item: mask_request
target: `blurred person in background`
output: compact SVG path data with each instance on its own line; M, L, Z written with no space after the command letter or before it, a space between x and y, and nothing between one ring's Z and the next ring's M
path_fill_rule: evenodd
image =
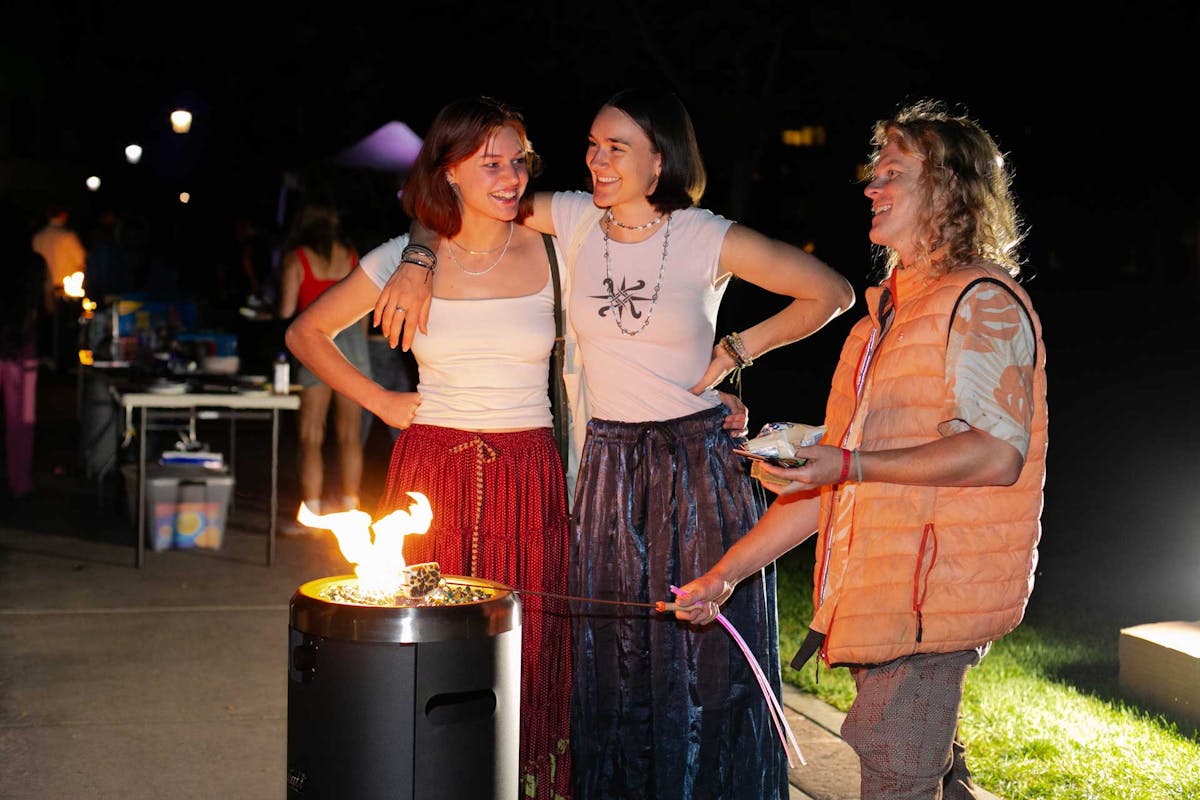
M100 215L89 237L85 286L88 296L100 303L109 295L118 295L133 290L134 285L130 259L122 241L121 218L117 211L106 208Z
M294 379L302 387L298 422L300 446L299 477L301 499L314 514L358 509L363 467L363 407L350 395L332 389L302 363L297 368ZM301 313L328 289L350 274L358 263L357 253L343 236L338 212L328 205L310 204L301 209L287 243L282 261L279 317L289 319ZM368 321L365 314L338 332L333 342L345 358L366 376L371 375L367 336ZM325 488L323 452L327 421L332 404L341 493L333 508L323 502ZM284 531L305 532L306 528L286 524Z
M68 226L69 213L65 207L60 205L51 205L46 212L46 224L32 236L32 248L44 258L50 272L51 283L56 293L61 293L64 280L75 272L86 272L87 252L77 233ZM47 304L47 311L53 310L51 306Z
M3 207L0 211L0 254L8 280L4 292L0 292L0 398L3 404L8 493L13 500L25 499L33 490L33 470L37 377L37 323L51 279L46 259L32 248L29 228L20 212Z
M37 351L44 365L56 370L66 370L74 353L74 315L59 310L65 296L64 281L77 272L86 273L87 251L76 232L68 226L69 213L63 205L53 204L46 209L45 225L32 236L32 248L43 257L49 269L50 280L42 299L46 313L37 324Z

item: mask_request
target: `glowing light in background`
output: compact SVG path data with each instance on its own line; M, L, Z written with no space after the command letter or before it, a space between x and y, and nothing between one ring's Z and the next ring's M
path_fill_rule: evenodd
M143 153L143 148L136 143L127 145L124 151L127 162L131 164L137 164L139 161Z
M179 194L179 199L180 203L185 204L189 203L191 198L189 193L185 191Z
M170 113L170 120L172 128L176 133L183 134L187 133L190 129L192 121L192 114L185 109L176 109Z
M93 175L86 178L85 184L90 191L97 191L101 185L101 179L97 176Z
M85 296L83 285L84 283L84 273L81 271L77 271L68 276L63 279L63 286L64 294L71 297L77 297L81 298Z

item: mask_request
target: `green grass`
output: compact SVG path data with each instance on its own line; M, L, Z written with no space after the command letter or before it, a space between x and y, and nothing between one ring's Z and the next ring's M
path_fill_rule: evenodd
M1139 708L1122 696L1117 684L1117 640L1101 622L1075 615L1064 625L1026 619L1015 631L995 643L980 665L969 671L964 695L962 729L968 761L978 784L1008 800L1194 800L1200 797L1200 732ZM826 669L815 657L799 672L785 666L801 642L811 615L812 543L794 549L778 561L780 635L784 680L846 712L855 696L854 682L845 668Z

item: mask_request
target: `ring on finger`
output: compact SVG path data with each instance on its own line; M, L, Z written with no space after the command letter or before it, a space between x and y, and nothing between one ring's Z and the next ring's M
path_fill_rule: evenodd
M403 314L405 311L404 307L400 305L396 305L394 309L395 312L398 313Z

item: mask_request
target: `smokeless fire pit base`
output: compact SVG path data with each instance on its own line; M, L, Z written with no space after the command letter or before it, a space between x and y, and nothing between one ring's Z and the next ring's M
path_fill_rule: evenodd
M485 599L423 605L359 605L327 599L348 595L338 585L355 582L354 576L339 576L304 583L293 596L290 609L288 691L287 798L422 800L437 798L517 798L519 757L520 604L509 586L462 576L444 576L460 597L481 596Z

